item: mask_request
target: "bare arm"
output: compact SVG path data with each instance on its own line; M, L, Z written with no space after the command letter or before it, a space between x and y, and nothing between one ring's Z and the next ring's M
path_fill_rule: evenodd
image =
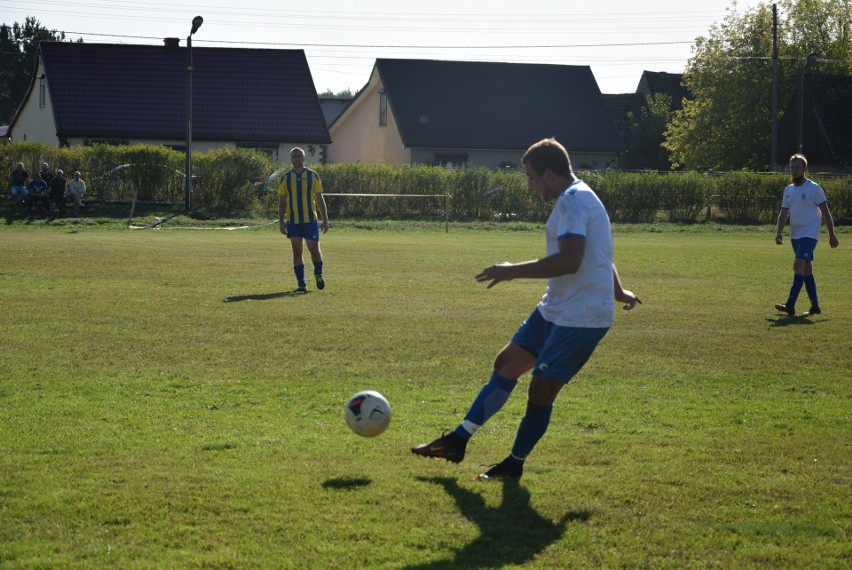
M824 221L828 230L830 247L835 248L839 246L839 241L836 235L834 223L832 215L829 210L827 201L819 206Z
M637 304L642 304L642 302L632 291L624 289L621 283L619 275L616 267L613 263L614 295L615 299L620 302L625 303L623 307L624 310L632 310Z
M286 223L287 208L285 196L279 196L279 202L278 213L279 229L282 234L287 235L287 221Z
M543 258L514 264L506 262L494 265L483 270L474 278L479 282L490 281L488 289L500 282L521 278L547 278L576 273L581 265L584 255L585 239L578 237L566 237L559 241L559 251Z
M783 241L782 234L785 226L789 217L789 210L782 207L779 213L777 220L776 231L776 235L775 240L776 244L781 245Z
M322 193L316 193L315 198L318 212L321 218L321 223L320 227L322 232L325 233L328 231L328 220L327 209L325 201Z

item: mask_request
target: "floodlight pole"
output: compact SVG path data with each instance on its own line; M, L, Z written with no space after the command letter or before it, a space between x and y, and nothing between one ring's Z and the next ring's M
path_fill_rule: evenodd
M190 33L187 38L187 51L188 57L187 70L188 74L187 81L187 111L186 150L185 185L185 210L188 215L191 209L192 181L192 165L191 161L192 147L192 117L193 87L192 74L193 70L192 49L192 36L204 22L202 16L196 16L192 22L192 27Z
M800 71L799 78L798 101L798 117L797 140L797 152L801 154L803 151L803 107L804 75L805 71L809 64L810 64L817 59L817 55L815 52L811 52L808 56Z

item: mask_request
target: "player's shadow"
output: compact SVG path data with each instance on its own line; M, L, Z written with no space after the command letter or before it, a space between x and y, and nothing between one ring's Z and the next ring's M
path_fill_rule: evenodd
M782 327L800 325L813 325L827 319L820 319L820 321L813 321L810 317L800 316L791 316L784 315L766 319L770 324L771 327Z
M287 297L295 297L304 295L304 292L290 291L260 294L235 295L225 298L223 302L228 303L246 301L259 301L275 299Z
M530 492L515 481L503 481L503 502L497 507L488 507L480 495L460 487L454 478L418 477L420 481L441 485L454 500L461 513L480 529L480 536L457 551L452 559L445 559L428 563L407 566L405 570L434 570L450 568L495 568L507 565L523 565L563 536L568 523L573 521L586 522L592 515L587 511L569 512L556 523L542 516L530 506Z

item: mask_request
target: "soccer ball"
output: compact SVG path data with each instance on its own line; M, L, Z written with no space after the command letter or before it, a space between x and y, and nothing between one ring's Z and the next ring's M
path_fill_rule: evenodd
M377 391L363 391L357 393L350 398L346 405L345 416L347 423L354 433L364 437L371 437L378 436L386 430L391 420L391 408L386 398Z

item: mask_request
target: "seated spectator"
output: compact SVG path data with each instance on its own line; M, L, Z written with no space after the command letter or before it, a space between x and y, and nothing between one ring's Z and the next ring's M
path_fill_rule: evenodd
M25 200L28 193L26 187L29 176L22 162L18 162L16 169L10 174L10 196L15 205L19 205Z
M82 198L86 190L86 183L81 179L81 175L80 171L75 171L72 180L67 182L67 192L72 199L74 204L74 210L73 212L74 216L78 216L80 208L83 206Z
M41 173L36 173L29 185L28 190L27 204L29 213L32 213L33 205L37 203L42 204L46 211L50 211L50 200L48 192L48 185L42 178Z
M48 163L42 163L41 168L41 176L44 182L50 187L50 184L54 176L53 173L50 172Z
M55 175L51 181L50 186L50 202L55 203L59 211L60 216L64 216L66 212L65 198L66 182L63 171L61 170L57 170Z

